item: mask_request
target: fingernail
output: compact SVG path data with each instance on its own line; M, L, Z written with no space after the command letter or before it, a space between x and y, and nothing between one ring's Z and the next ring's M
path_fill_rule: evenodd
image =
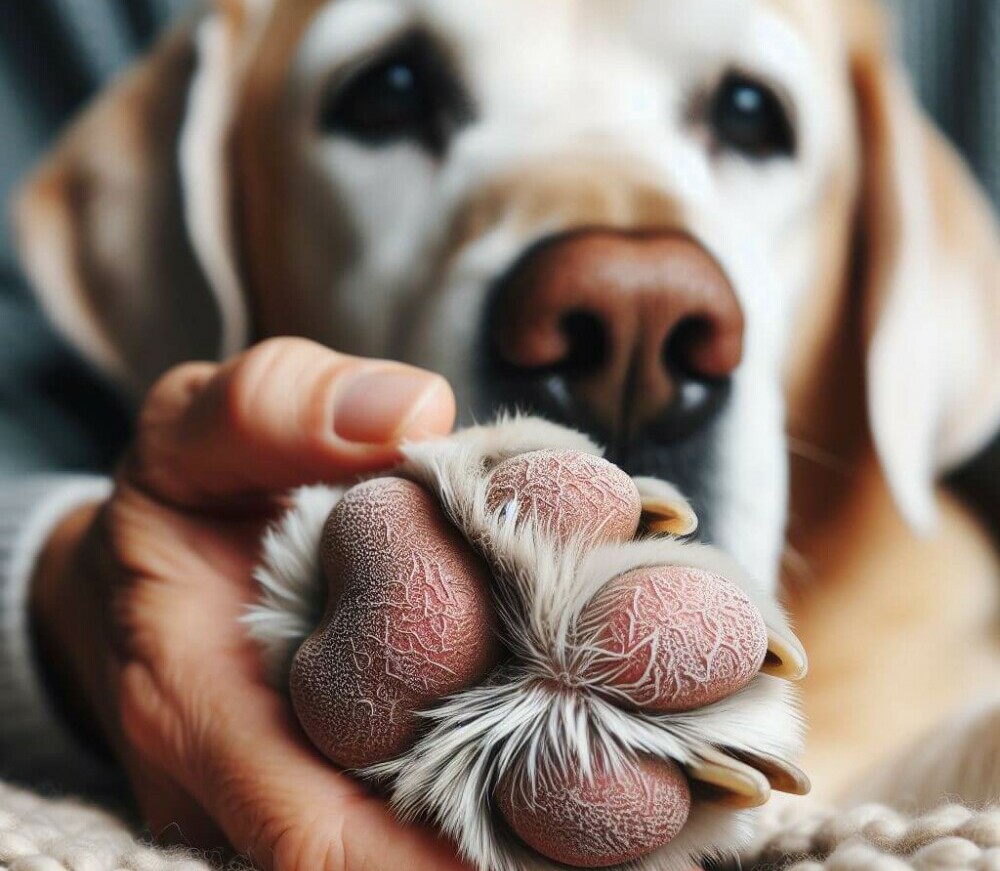
M412 430L420 429L424 416L439 417L432 408L447 383L439 376L416 369L394 366L384 368L362 369L355 374L339 389L334 406L334 430L337 436L346 441L358 444L383 445L392 444L404 437L414 437L421 434Z

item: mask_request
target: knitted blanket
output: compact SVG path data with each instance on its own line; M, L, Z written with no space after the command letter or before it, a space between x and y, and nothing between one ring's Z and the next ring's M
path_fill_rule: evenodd
M740 858L740 869L793 869L797 871L1000 871L1000 808L977 811L951 804L921 816L908 818L881 805L866 805L847 810L822 809L791 806L764 820L755 843ZM73 800L50 800L0 784L0 871L216 871L220 866L184 851L159 850L138 841L123 823L107 813ZM230 871L250 866L228 865Z

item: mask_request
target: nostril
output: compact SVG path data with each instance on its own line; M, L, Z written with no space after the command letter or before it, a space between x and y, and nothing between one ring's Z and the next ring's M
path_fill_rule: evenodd
M597 315L583 310L576 310L568 313L560 319L560 328L566 340L568 351L566 357L557 367L562 374L579 377L589 375L601 370L608 361L610 353L610 342L606 326Z
M701 380L706 380L719 376L714 372L707 371L703 364L717 338L717 331L714 323L709 317L699 316L692 316L682 320L672 331L665 341L662 351L663 364L670 374Z
M673 386L671 401L663 413L648 426L649 432L665 443L681 441L699 431L716 415L726 402L729 392L729 375L734 367L726 359L725 337L720 335L719 324L708 316L691 316L681 321L668 336L662 348L662 364Z

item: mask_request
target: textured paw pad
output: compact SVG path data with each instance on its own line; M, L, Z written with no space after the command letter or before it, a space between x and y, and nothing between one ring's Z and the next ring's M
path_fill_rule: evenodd
M589 666L587 677L643 710L664 713L685 711L708 705L744 689L759 671L767 651L767 630L760 613L743 591L721 576L689 567L668 566L636 569L612 581L583 611L583 622L593 634L593 643L600 653Z
M645 856L673 840L687 820L691 804L690 787L680 767L672 762L645 758L622 770L612 772L601 766L586 775L578 769L544 769L530 783L520 769L506 775L499 783L495 795L504 818L519 838L539 853L559 863L579 868L602 868L623 863Z
M504 461L491 473L486 500L487 509L493 512L516 512L517 521L529 517L536 526L549 533L558 541L564 542L575 536L586 537L593 545L614 541L627 541L634 537L638 528L642 507L638 490L632 479L621 470L604 459L577 451L552 449L526 453Z
M441 698L480 681L498 661L489 580L481 560L442 514L438 505L424 489L407 480L386 477L350 489L331 514L323 533L320 557L329 586L326 618L295 654L289 686L296 713L310 738L335 764L357 769L396 755L412 744L421 711Z

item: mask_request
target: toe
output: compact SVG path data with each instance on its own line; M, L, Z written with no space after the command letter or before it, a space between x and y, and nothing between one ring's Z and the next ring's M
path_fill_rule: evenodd
M561 543L580 535L593 545L614 541L628 541L636 535L642 510L641 500L636 485L628 475L604 459L574 450L550 449L518 455L499 464L491 475L487 493L487 508L492 512L516 511L518 520L530 518L538 527L548 530Z
M768 633L761 614L741 589L721 576L699 569L672 566L636 569L613 580L584 610L581 623L585 633L593 638L584 677L643 710L664 713L686 711L718 701L745 687L759 671L767 653Z
M533 782L529 782L522 767L500 780L495 793L498 806L514 833L532 849L553 861L574 867L595 868L620 864L645 856L672 841L687 820L691 804L690 787L680 768L674 762L643 758L626 769L614 772L598 766L588 776L578 769L567 771L543 765L539 767Z
M333 511L323 532L322 562L330 587L326 618L295 655L291 678L291 694L300 722L318 748L339 765L355 769L393 757L407 748L415 738L421 712L441 698L480 681L499 660L486 568L426 491L408 480L383 477L352 488Z

